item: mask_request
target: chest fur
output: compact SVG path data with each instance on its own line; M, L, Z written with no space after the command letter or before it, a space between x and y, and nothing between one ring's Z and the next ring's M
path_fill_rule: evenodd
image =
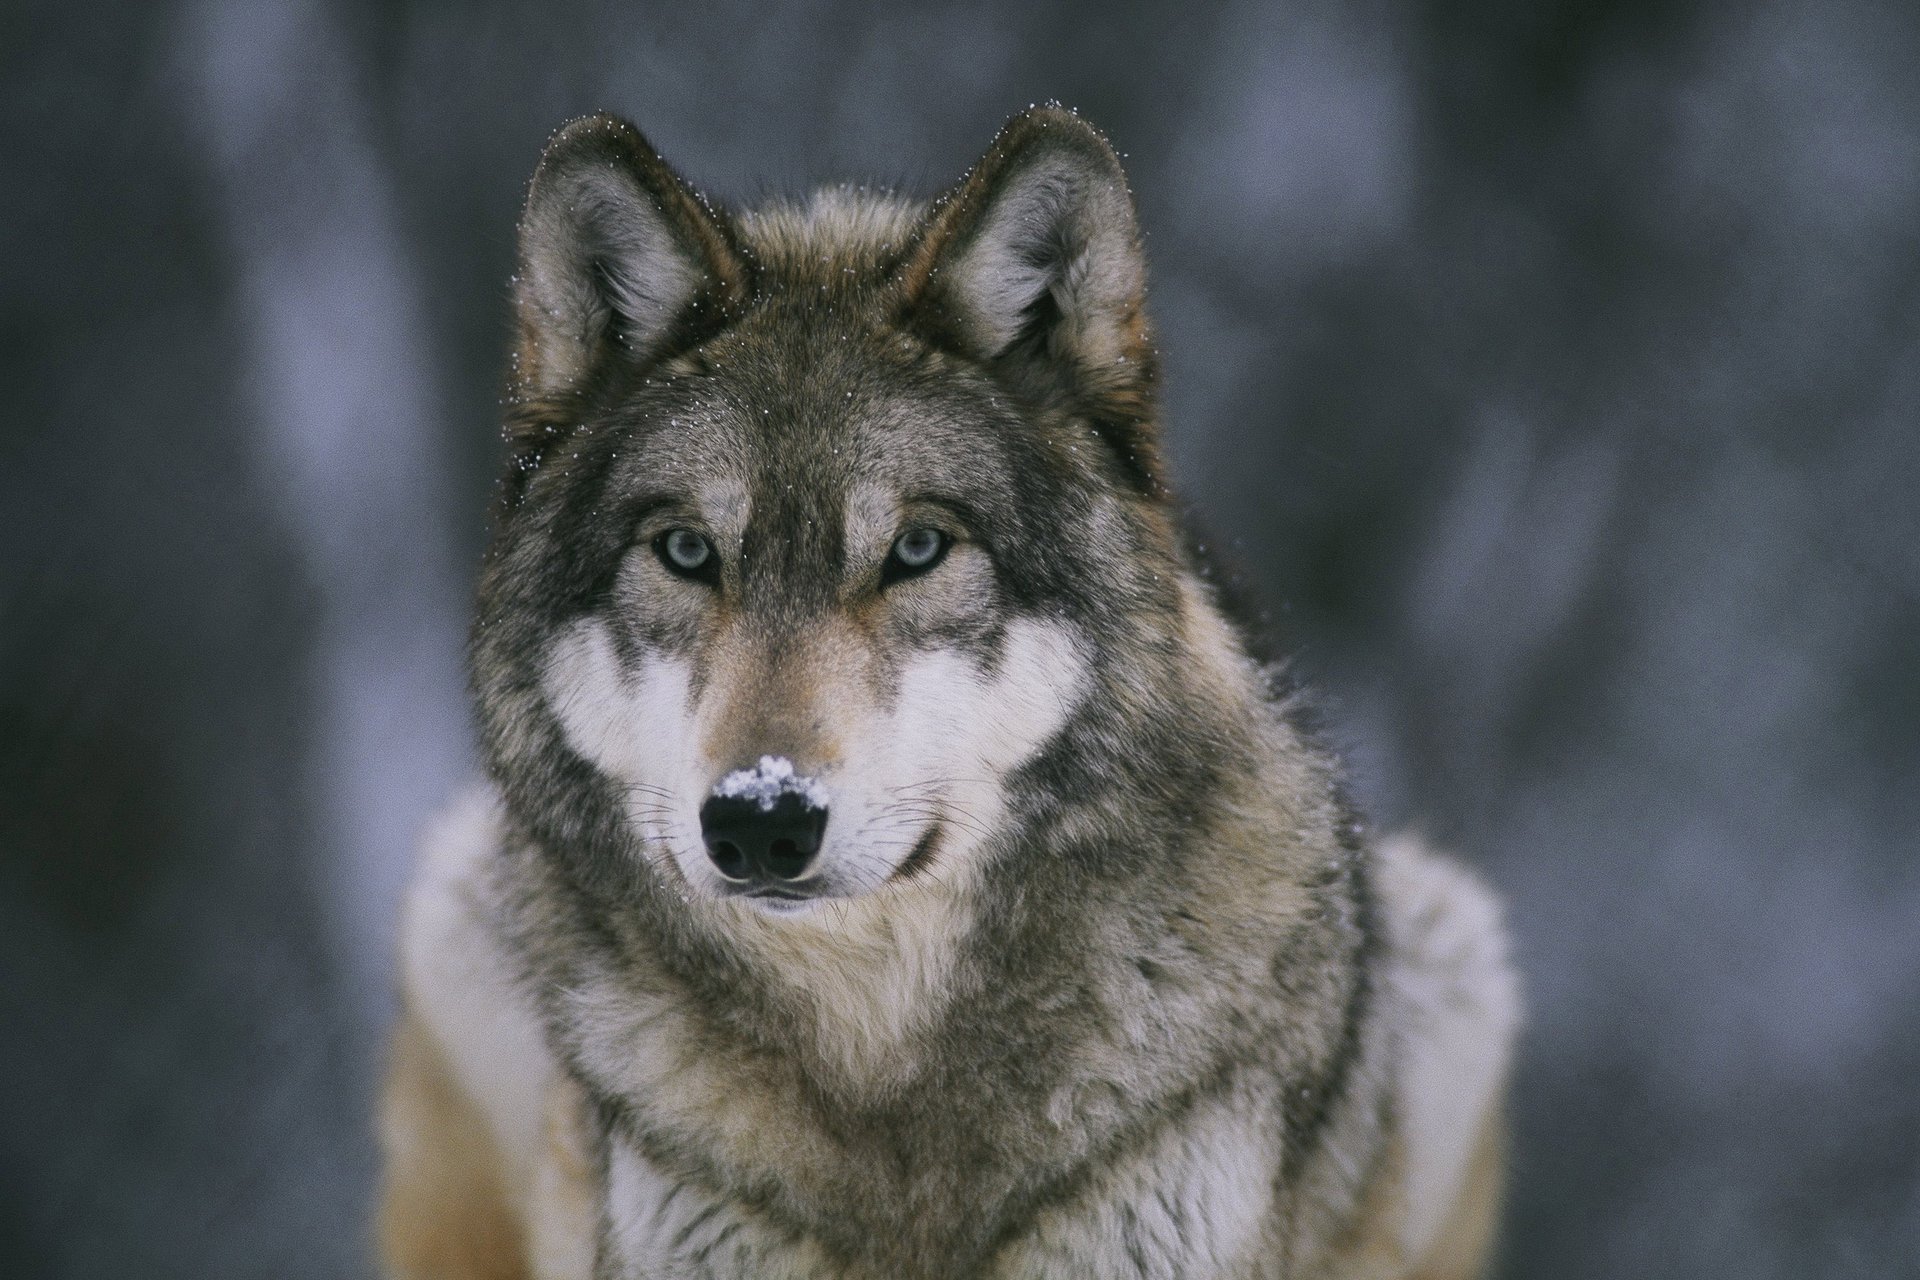
M1226 1090L1158 1131L1146 1142L988 1239L934 1240L923 1229L849 1241L842 1235L843 1213L812 1220L789 1205L755 1198L750 1189L725 1190L649 1157L631 1140L615 1137L605 1152L606 1235L602 1242L611 1275L667 1275L733 1280L766 1278L864 1280L901 1275L1008 1280L1091 1274L1116 1279L1260 1276L1260 1260L1271 1255L1272 1193L1281 1163L1276 1106L1255 1089Z
M615 1274L714 1276L1238 1276L1267 1231L1284 1142L1275 1065L1264 1056L1237 1058L1193 1028L1200 1011L1152 998L1137 968L1124 965L1126 990L1092 977L1048 1000L1017 998L1021 1016L985 1014L958 952L947 952L951 970L936 980L933 965L903 1016L854 1001L794 1007L786 1038L759 1039L671 983L632 980L577 985L567 1020L578 1032L574 1061L620 1115L606 1149L607 1246L627 1261ZM867 1000L898 994L876 983Z

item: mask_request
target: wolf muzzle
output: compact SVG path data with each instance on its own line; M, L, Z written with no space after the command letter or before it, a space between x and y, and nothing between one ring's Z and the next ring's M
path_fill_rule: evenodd
M719 781L699 811L702 837L710 858L725 880L746 890L793 884L805 875L821 845L828 814L826 789L812 778L796 774L790 762L782 757L763 756L755 768L734 770Z

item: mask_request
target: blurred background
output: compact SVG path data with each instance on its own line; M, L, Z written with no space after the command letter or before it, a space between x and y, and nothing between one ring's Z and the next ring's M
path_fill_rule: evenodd
M1899 1L1357 3L731 4L152 3L103 9L11 1L0 14L0 1239L0 1274L25 1277L367 1277L371 1106L390 994L392 922L416 831L473 767L459 648L492 485L513 220L547 132L600 106L628 113L697 184L730 202L853 176L934 192L961 173L1012 109L1057 97L1103 125L1127 159L1149 241L1170 444L1182 490L1237 559L1299 663L1329 694L1372 812L1456 846L1504 890L1529 991L1504 1277L1911 1276L1920 1247L1920 65L1920 7Z

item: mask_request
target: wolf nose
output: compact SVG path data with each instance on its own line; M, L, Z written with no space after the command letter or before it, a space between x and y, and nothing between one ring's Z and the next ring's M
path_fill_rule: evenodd
M753 796L712 796L701 806L700 817L703 839L712 862L729 881L742 882L757 880L790 881L801 876L819 849L828 813L801 794L789 792L774 797L770 805Z

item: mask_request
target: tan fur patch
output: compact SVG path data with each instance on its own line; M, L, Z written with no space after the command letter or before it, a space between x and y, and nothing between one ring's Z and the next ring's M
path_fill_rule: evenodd
M381 1133L388 1162L378 1232L389 1275L407 1280L529 1280L521 1225L510 1204L505 1167L485 1119L456 1085L441 1052L417 1018L409 1012L396 1029L382 1108Z
M1506 1127L1503 1114L1496 1110L1487 1116L1457 1197L1445 1218L1443 1229L1407 1280L1473 1280L1485 1274L1491 1261L1505 1179Z
M575 1084L556 1073L547 1096L542 1147L532 1180L526 1218L529 1257L534 1280L588 1280L593 1267L593 1244L597 1197L583 1095Z

